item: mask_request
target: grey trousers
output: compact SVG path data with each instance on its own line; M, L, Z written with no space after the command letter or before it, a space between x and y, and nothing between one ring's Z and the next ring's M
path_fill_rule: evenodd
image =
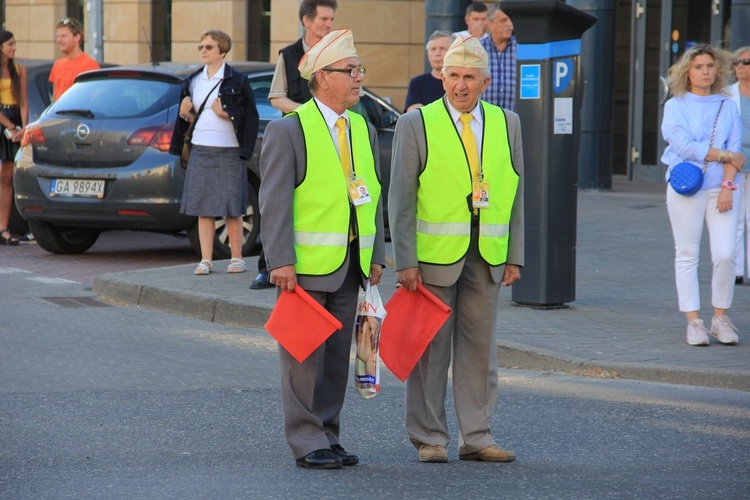
M447 287L429 285L425 286L453 309L453 313L436 335L408 378L406 385L406 408L405 425L408 437L417 448L421 444L447 446L450 442L445 408L449 367L453 356L452 374L454 398L459 427L459 454L473 453L496 443L492 437L488 422L497 398L497 357L494 336L500 285L492 281L488 265L481 257L478 250L477 237L473 235L462 273L454 285Z
M296 460L316 450L328 448L332 445L339 444L340 414L344 401L349 372L349 366L353 329L360 282L359 260L353 252L346 278L340 288L334 293L306 290L311 296L342 323L343 328L335 332L301 364L279 345L279 363L284 426L287 442ZM299 335L305 335L304 325L300 325Z

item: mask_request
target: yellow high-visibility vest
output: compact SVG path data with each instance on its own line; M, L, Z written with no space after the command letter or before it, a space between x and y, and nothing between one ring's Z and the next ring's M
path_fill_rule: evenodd
M457 262L466 254L470 244L472 209L471 211L472 176L468 160L459 134L443 99L420 108L425 128L427 151L427 160L424 170L420 176L417 200L417 257L420 262L445 265ZM483 259L491 265L504 264L507 258L510 217L519 181L519 176L513 165L505 114L499 107L480 101L484 115L484 123L481 160L483 181L489 183L490 207L479 209L479 249Z
M326 123L315 101L312 99L299 107L293 112L299 117L304 136L307 163L305 177L294 193L294 229L297 273L305 275L325 275L334 272L344 263L349 245L350 205L346 178ZM376 210L381 192L381 184L375 169L375 162L369 138L368 126L364 118L349 110L352 166L358 178L364 180L372 202L355 207L357 233L359 241L360 266L365 276L369 275L376 232Z

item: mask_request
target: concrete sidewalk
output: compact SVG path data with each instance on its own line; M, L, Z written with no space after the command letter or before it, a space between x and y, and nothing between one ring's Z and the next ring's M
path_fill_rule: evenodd
M613 192L579 192L578 201L576 296L568 308L547 310L517 306L512 302L510 289L502 289L498 326L499 365L503 367L545 370L560 370L588 376L637 379L750 391L750 286L735 286L734 306L728 314L740 332L740 345L724 346L714 342L704 349L685 344L685 316L678 312L673 269L674 246L665 205L665 186L616 183ZM220 323L251 328L262 328L275 302L275 292L271 289L258 291L247 288L256 274L257 258L247 258L248 272L241 274L226 274L226 262L215 262L215 271L208 276L192 275L195 264L103 275L96 278L93 290L104 298L117 303L140 306ZM703 308L701 316L709 327L712 314L710 306L710 257L705 234L699 275ZM395 274L387 269L379 290L385 301L395 290Z

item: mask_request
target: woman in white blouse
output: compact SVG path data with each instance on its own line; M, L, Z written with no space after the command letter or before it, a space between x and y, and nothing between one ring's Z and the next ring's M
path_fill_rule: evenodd
M207 30L202 34L198 48L204 66L184 80L180 98L179 117L176 121L170 149L173 154L180 155L184 136L190 124L194 124L191 142L192 146L188 163L180 213L197 216L201 253L201 260L194 272L197 276L211 273L214 242L216 237L215 223L216 217L225 217L231 254L231 260L227 268L228 273L239 273L245 271L245 263L242 257L243 235L243 218L249 202L247 168L245 164L252 156L257 137L259 118L252 90L246 75L237 71L225 62L224 58L231 48L231 38L221 30Z

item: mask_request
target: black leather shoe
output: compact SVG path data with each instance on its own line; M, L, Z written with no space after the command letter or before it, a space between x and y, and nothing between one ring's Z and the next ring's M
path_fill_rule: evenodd
M335 456L339 458L344 466L350 466L358 464L359 460L357 456L353 454L347 453L341 445L332 445L331 450Z
M744 282L744 277L742 276L736 276L735 283L737 285L742 285Z
M337 469L342 467L342 461L331 449L320 449L312 452L296 461L297 466L312 469Z
M267 274L259 273L256 278L251 284L249 288L252 289L264 289L274 287L275 285L269 282L269 277Z

